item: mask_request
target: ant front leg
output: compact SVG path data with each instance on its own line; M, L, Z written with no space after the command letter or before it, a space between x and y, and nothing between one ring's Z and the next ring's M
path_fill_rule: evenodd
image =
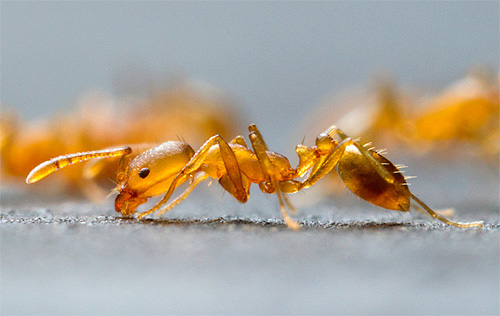
M189 178L194 177L196 173L204 171L200 169L209 156L210 150L214 145L218 145L220 154L226 170L226 174L222 176L226 181L220 183L226 183L222 186L227 190L241 202L247 202L248 194L244 187L241 172L235 155L228 143L219 135L215 135L205 142L173 180L162 200L157 203L154 207L147 211L139 214L137 218L141 219L148 215L158 211L158 216L172 208L188 196L197 184L208 178L207 174L194 179L186 190L175 200L168 205L164 206L168 201L177 187Z

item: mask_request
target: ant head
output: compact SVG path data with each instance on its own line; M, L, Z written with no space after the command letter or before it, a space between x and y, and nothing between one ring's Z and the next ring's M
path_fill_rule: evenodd
M117 176L117 190L119 193L115 201L115 206L116 210L124 215L129 215L133 214L138 206L146 202L149 197L160 195L167 192L173 180L181 171L194 154L193 149L188 145L184 143L176 141L169 141L148 150L137 156L133 159L124 167L119 169Z

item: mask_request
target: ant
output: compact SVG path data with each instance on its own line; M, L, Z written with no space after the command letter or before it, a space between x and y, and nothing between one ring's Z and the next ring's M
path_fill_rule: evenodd
M435 212L409 191L406 181L395 165L383 156L352 139L334 125L317 136L315 146L297 145L296 149L299 159L298 165L294 170L285 156L269 150L256 125L250 125L248 129L252 149L247 146L243 137L239 135L228 143L219 135L212 136L195 152L188 144L178 141L168 141L139 154L134 152L131 146L127 146L61 156L42 163L32 170L26 179L26 183L34 183L60 169L76 163L98 158L120 157L117 179L115 210L125 216L133 216L138 206L147 202L148 198L164 194L163 198L151 209L138 214L139 220L155 212L158 217L175 206L189 195L198 184L209 178L218 179L220 185L240 202L245 203L249 197L249 190L252 183L258 184L262 192L277 195L281 212L286 224L292 229L297 230L301 226L289 216L288 211L296 212L287 195L312 186L318 181L336 168L345 185L355 194L373 204L391 210L409 212L411 199L433 217L447 224L458 227L482 227L482 222L463 223L450 221ZM187 180L190 184L179 196L167 204L175 190Z

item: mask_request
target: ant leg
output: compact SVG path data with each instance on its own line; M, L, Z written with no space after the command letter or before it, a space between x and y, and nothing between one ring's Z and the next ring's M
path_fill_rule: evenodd
M230 180L234 187L234 192L230 192L238 201L242 202L246 202L248 198L248 194L243 183L243 177L237 160L235 154L226 141L219 136L217 140L222 159L224 163L227 174Z
M334 147L325 155L318 157L316 157L312 150L311 150L305 146L297 146L296 150L301 161L297 170L300 168L307 168L311 171L307 177L307 178L302 181L289 181L282 183L282 187L288 192L292 193L305 188L309 188L333 170L344 153L347 146L356 144L356 142L349 138L345 138L342 142ZM298 172L298 176L301 176L307 170L302 170L304 171Z
M286 207L288 207L289 210L292 215L296 215L297 214L297 210L294 205L293 205L289 199L287 194L283 194L283 199L285 203Z
M253 124L248 127L250 133L249 136L251 143L253 149L255 153L262 168L266 180L271 180L275 175L279 174L279 170L273 165L270 159L267 154L268 148L260 132L257 128L255 124Z
M279 171L275 165L273 165L266 152L268 149L266 144L256 125L250 125L248 128L250 132L249 136L251 141L252 146L257 157L262 170L264 175L267 180L268 184L271 184L274 190L278 197L281 212L287 226L294 230L300 230L300 225L291 218L287 212L284 200L286 200L288 204L292 204L284 198L279 183L276 179L276 175L278 175Z
M435 213L442 216L447 217L453 217L455 213L455 209L453 208L448 208L444 209L434 210ZM423 209L419 204L413 204L411 205L415 208L414 209L423 214L429 215L428 214L428 212Z
M246 193L242 183L242 178L239 166L235 154L226 141L219 135L216 135L209 138L195 154L183 169L180 174L187 174L195 172L199 169L204 162L208 154L209 150L214 144L218 144L221 157L228 175L236 190L236 195L233 195L239 200L244 200L246 196Z
M268 151L269 150L260 132L256 126L255 124L252 124L248 126L248 129L250 133L255 135L258 140L259 146L266 151ZM252 142L252 147L254 146L254 142Z
M204 173L203 174L196 176L191 182L186 190L180 195L175 199L168 204L162 207L158 210L157 216L159 217L164 213L168 211L177 205L189 195L198 184L205 180L209 177L208 174Z
M369 161L383 178L382 170L386 173L390 175L386 168L375 159L372 154L357 142L346 136L345 134L334 127L329 128L333 129L333 133L341 133L342 142L335 147L327 154L316 159L311 168L311 171L309 175L301 184L297 189L298 190L310 187L333 170L344 153L347 146L354 145L362 153L365 158L369 157ZM331 132L327 132L328 135L332 136ZM307 154L307 151L303 153Z
M283 200L285 199L283 194L280 189L277 181L276 180L273 184L274 188L275 186L275 191L278 197L281 212L286 224L290 228L294 230L300 230L300 225L290 217L287 211ZM295 210L293 207L292 211Z
M243 186L241 173L234 153L225 140L219 135L215 135L208 139L194 155L174 179L164 197L151 209L138 215L138 218L141 219L145 216L153 213L161 208L169 199L177 187L184 182L188 178L201 170L199 170L213 145L218 144L221 156L227 172L227 174L234 186L236 191L233 195L239 200L246 200L247 194Z
M249 195L249 189L251 184L246 175L242 174L241 177L243 188L245 192L245 195L241 195L239 194L237 189L234 185L229 176L227 174L223 176L219 179L219 183L223 188L225 190L235 197L239 202L243 203L247 202Z
M153 213L159 209L165 204L166 204L172 195L176 188L184 182L189 176L190 175L186 175L179 173L174 179L169 188L167 192L163 197L161 201L160 201L152 208L147 211L138 214L138 219L141 220L146 216L147 216Z
M73 164L83 162L91 159L95 159L124 156L130 154L132 151L131 147L127 146L122 146L122 147L79 153L65 155L53 158L39 165L32 170L26 179L27 184L34 183L44 178L58 170L64 168Z
M447 224L457 227L465 228L476 227L482 228L483 227L483 223L482 221L476 222L464 223L451 221L442 216L438 214L430 208L424 203L414 195L410 193L412 199L418 203L425 211L433 217Z
M311 172L307 178L301 183L300 189L306 188L310 187L326 175L331 172L338 162L344 153L347 146L352 144L354 142L350 139L346 139L326 155L319 158L315 164L312 168Z
M227 191L234 196L241 202L243 203L247 201L249 196L249 189L251 184L247 177L243 174L241 174L242 183L246 194L244 197L243 195L239 196L235 187L229 176L225 175L219 179L219 184ZM248 146L242 136L240 134L228 143L233 144L239 145L243 147L248 148Z
M356 146L358 150L367 160L375 169L384 180L391 184L395 182L396 180L394 176L381 164L373 157L373 153L368 150L363 146L359 142L352 140L352 145ZM336 134L344 141L350 139L345 133L336 127L337 126L331 125L333 126L329 127L325 133L332 137Z

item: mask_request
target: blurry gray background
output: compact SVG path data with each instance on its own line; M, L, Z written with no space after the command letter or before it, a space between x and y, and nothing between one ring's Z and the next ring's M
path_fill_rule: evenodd
M441 88L461 77L472 66L480 64L497 69L499 64L498 2L292 2L139 2L2 2L1 23L1 103L20 110L26 119L51 116L55 111L73 106L72 102L87 91L96 89L118 95L125 92L116 81L130 80L139 92L147 83L148 76L166 78L180 74L218 87L234 96L248 115L242 123L256 122L276 149L288 151L288 137L304 115L330 92L367 84L378 71L389 71L401 84Z
M417 215L404 215L372 207L351 196L339 201L301 207L297 218L314 226L296 234L273 222L261 225L258 219L280 219L274 195L265 199L256 189L247 205L239 205L215 185L186 200L168 216L185 220L223 217L251 219L248 224L178 225L168 222L142 223L117 220L110 201L104 207L78 201L49 200L2 187L1 272L1 313L6 314L270 314L499 314L499 277L498 173L487 166L464 163L429 167L426 162L408 157L409 173L418 175L411 188L436 208L454 207L459 211L458 220L484 219L488 227L482 231L451 229ZM1 2L1 104L17 109L26 119L47 118L62 110L67 111L83 93L97 89L118 96L144 92L151 78L161 80L180 75L216 86L233 96L247 115L242 118L242 134L249 122L256 122L271 147L293 157L295 140L289 139L310 109L329 93L367 84L378 71L389 71L402 85L421 86L438 91L478 64L499 68L499 2L189 2ZM377 227L377 221L400 223L392 227ZM313 189L298 196L314 199ZM345 230L328 224L346 223Z

